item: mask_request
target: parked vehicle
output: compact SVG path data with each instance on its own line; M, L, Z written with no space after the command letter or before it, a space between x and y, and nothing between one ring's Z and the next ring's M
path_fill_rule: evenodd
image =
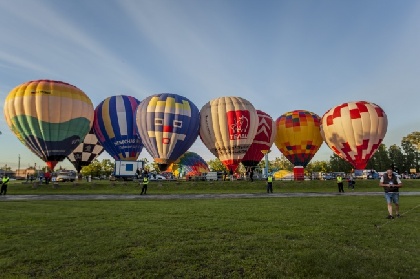
M209 181L214 181L223 180L223 172L208 172L206 175L206 180ZM227 178L229 177L228 175Z
M129 180L133 180L137 175L137 171L138 172L144 168L144 162L142 161L122 161L116 160L115 163L113 176L117 179Z
M164 176L159 174L151 173L149 175L149 180L153 181L154 180L166 180L168 179Z
M62 170L58 172L57 171L56 181L60 182L64 182L68 181L72 182L76 180L77 175L75 171L69 170Z

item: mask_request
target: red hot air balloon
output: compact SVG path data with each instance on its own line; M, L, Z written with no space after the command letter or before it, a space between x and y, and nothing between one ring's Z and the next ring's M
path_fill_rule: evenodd
M275 123L271 117L271 116L261 110L257 110L259 122L256 134L251 145L242 160L242 164L246 167L254 167L264 158L263 150L270 150L275 138L277 129Z
M387 130L387 116L381 107L373 103L365 101L359 101L355 102L350 102L339 105L327 111L322 118L321 133L324 140L331 149L339 156L350 163L356 169L364 169L369 159L371 158L382 142Z

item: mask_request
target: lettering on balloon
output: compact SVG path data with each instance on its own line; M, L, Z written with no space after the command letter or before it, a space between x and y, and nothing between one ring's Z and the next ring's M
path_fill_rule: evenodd
M210 149L211 152L217 152L217 154L245 154L249 148L250 146L248 143L247 145L231 146L223 146L215 147L214 149Z
M114 142L114 145L117 146L128 144L138 144L140 141L137 139L125 139L123 140L118 140Z
M227 120L228 121L229 133L230 140L247 139L249 133L250 121L250 112L246 110L238 110L234 111L230 111L226 112Z

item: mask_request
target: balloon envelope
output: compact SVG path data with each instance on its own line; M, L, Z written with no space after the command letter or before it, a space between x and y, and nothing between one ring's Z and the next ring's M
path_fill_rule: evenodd
M50 169L53 170L57 162L64 160L79 144L80 142L90 130L93 119L93 104L86 94L75 86L60 81L46 80L36 80L24 83L14 88L6 98L4 106L4 116L10 128L15 134L19 140L41 159L46 162Z
M382 142L387 130L387 116L381 107L373 103L362 101L344 103L335 107L326 112L322 118L321 132L322 136L329 147L339 156L350 163L356 169L364 169L367 163Z
M320 130L320 118L317 114L304 110L293 110L295 111L288 112L282 115L276 120L277 132L275 140L275 143L277 147L288 160L295 166L300 166L305 167L310 161L323 143L323 141Z
M142 142L136 131L135 118L134 114L140 102L135 98L130 96L120 95L116 96L108 97L97 106L95 110L95 117L93 126L94 132L104 149L116 160L121 160L136 161L143 147Z
M185 152L180 158L170 165L167 170L173 172L176 177L181 173L187 176L200 175L198 174L207 173L210 171L208 165L202 157L197 154L193 152Z
M221 97L212 100L205 104L200 111L200 138L209 150L213 154L230 170L234 171L242 160L251 145L256 134L259 121L257 113L253 105L248 101L239 97Z
M76 149L67 156L68 160L71 162L78 172L80 172L81 168L88 165L102 153L104 149L98 140L92 129L85 137L81 143L76 147Z
M277 129L275 123L271 117L271 116L260 110L257 110L258 119L259 121L256 135L255 136L251 145L242 160L242 164L246 167L253 167L257 165L263 159L264 155L262 152L264 150L270 150L275 138Z
M189 149L198 137L199 123L199 112L197 107L188 99L180 95L168 93L163 93L150 96L143 100L137 109L136 116L137 129L146 149L158 164L161 170L166 170L167 166L176 160Z

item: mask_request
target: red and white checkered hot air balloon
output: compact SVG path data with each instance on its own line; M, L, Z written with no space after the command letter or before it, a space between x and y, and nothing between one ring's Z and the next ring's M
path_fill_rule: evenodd
M242 164L246 167L253 167L257 166L259 162L263 159L264 155L262 152L264 150L269 150L273 144L276 134L276 130L277 130L275 122L271 117L271 116L261 110L257 110L257 113L259 121L257 132L254 138L252 143L242 160Z
M331 109L324 114L322 118L321 130L321 134L324 140L331 149L339 156L350 163L356 169L364 169L369 159L371 158L382 142L387 130L387 116L381 107L373 103L365 101L355 101L341 104Z

